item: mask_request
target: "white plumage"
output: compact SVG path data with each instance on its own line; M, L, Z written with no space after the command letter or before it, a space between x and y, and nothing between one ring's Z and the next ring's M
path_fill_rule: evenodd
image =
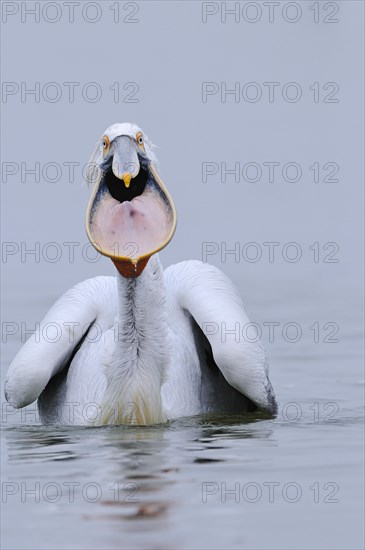
M160 423L181 417L211 412L230 413L241 412L258 408L274 414L276 407L275 397L270 383L262 344L232 335L224 335L225 330L238 325L241 330L249 321L239 295L228 278L219 269L198 261L189 261L170 266L164 273L157 254L153 254L139 276L96 277L78 284L63 295L50 310L35 333L23 346L9 368L5 389L6 398L17 409L37 400L41 418L44 423L84 425L99 425L129 423L146 424ZM61 335L56 343L44 338L45 328L54 323ZM151 160L148 150L138 154L142 164L142 156ZM115 136L124 135L119 126ZM134 125L129 140L136 131Z

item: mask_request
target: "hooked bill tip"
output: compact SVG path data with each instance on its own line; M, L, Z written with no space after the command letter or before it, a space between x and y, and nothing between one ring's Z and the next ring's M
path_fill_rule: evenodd
M129 188L132 177L132 175L128 172L122 174L121 178L124 183L126 188Z

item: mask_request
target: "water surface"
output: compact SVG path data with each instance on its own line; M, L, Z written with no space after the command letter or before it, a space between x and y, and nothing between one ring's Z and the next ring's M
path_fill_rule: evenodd
M363 383L361 363L361 338L357 334L358 320L344 309L339 343L334 344L312 343L312 332L304 330L310 323L304 302L298 308L304 335L298 343L290 344L278 337L273 343L266 342L271 361L271 377L280 403L278 416L274 419L253 413L239 417L216 416L187 418L166 425L146 428L131 426L88 428L45 427L37 425L34 406L28 407L28 413L9 414L3 409L2 454L3 510L3 546L10 549L102 549L169 549L242 548L253 549L362 548L363 532ZM5 348L3 370L14 351L20 343L11 340ZM264 305L266 319L277 318L278 303ZM258 304L256 320L262 307Z

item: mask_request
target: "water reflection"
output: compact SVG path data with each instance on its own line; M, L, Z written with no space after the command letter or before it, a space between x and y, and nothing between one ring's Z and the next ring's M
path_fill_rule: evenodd
M214 468L231 461L230 450L234 440L268 439L272 437L272 425L265 417L248 415L244 417L198 417L182 419L164 426L145 427L129 426L120 426L101 428L63 428L47 426L7 426L3 431L8 459L7 467L9 479L40 485L40 492L47 484L54 483L62 489L71 481L75 486L72 504L67 496L55 504L63 513L70 514L86 522L96 521L102 523L111 522L119 532L119 525L124 525L124 531L133 522L140 523L145 531L154 530L161 521L167 522L173 509L180 507L176 488L182 483L196 492L205 468ZM199 468L199 477L192 473L194 468Z
M134 426L121 426L90 428L46 426L8 426L2 429L9 451L9 460L23 460L30 456L34 459L47 457L52 460L62 451L60 447L67 446L67 454L81 459L88 448L92 448L98 455L125 456L133 464L132 468L137 468L139 463L143 464L143 457L148 457L150 465L169 445L178 442L188 442L192 450L212 449L209 443L216 442L219 438L226 440L232 438L269 438L272 433L272 425L267 416L260 414L232 417L213 415L209 418L199 416L175 421L163 426L144 427ZM226 447L214 447L217 449Z
M295 468L290 462L291 472L296 471L295 479L305 489L309 482L302 482L300 476L308 467L308 457L301 460L297 450L311 448L319 433L321 441L337 428L342 429L341 423L327 425L312 422L310 431L307 417L303 418L301 425L291 423L284 426L282 419L273 419L258 415L245 415L244 417L208 416L182 419L164 426L145 427L123 426L100 428L60 428L48 426L6 426L3 431L4 481L15 483L19 489L15 496L10 495L6 510L11 519L24 512L36 526L42 514L55 515L77 539L78 533L86 533L89 548L121 548L121 540L138 541L138 548L149 548L152 539L155 547L162 548L169 533L169 548L178 546L183 533L179 531L181 520L194 523L196 509L207 528L224 512L241 515L239 509L228 503L222 504L218 495L210 498L206 505L202 499L202 486L208 481L221 490L222 486L232 489L239 483L241 488L248 480L264 488L265 472L274 472L280 483L288 481L285 477L288 467L288 456L296 456ZM22 482L33 491L38 483L40 497L38 505L34 507L33 496L23 504L19 504ZM51 492L44 490L49 484L61 490L61 499L50 503ZM326 460L320 463L323 474L329 470ZM69 486L74 485L73 499L70 499ZM319 474L317 457L316 480ZM293 452L293 440L296 444Z

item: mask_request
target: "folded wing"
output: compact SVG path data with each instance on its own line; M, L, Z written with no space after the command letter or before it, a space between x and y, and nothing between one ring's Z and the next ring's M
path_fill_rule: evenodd
M274 392L268 377L268 368L263 347L259 341L255 342L244 337L245 330L250 322L245 311L241 298L229 278L215 267L198 261L187 261L169 267L165 273L166 286L172 289L180 306L191 314L211 345L214 360L227 382L234 388L247 397L261 409L274 413L277 408ZM233 330L232 334L228 333Z
M110 300L105 299L110 291L109 279L115 280L110 277L98 277L84 281L67 291L51 308L34 333L21 348L9 367L5 384L5 396L9 403L16 408L21 408L35 401L40 395L52 377L57 374L68 365L80 342L91 325L105 313L105 306ZM104 308L100 307L104 302Z

